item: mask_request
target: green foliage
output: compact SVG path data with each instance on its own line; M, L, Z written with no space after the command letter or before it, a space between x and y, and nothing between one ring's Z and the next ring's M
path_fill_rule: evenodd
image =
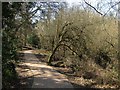
M1 67L3 68L2 73L3 78L2 79L3 81L2 82L3 88L12 88L10 87L14 86L15 79L16 81L18 79L17 74L15 70L15 65L11 62L9 62L2 65L5 65Z
M15 69L15 64L18 59L17 54L17 50L21 49L22 48L21 46L23 45L19 45L20 43L21 38L19 38L20 35L18 34L20 26L21 28L22 26L22 25L20 21L16 19L18 19L18 17L22 17L19 15L22 15L22 7L23 3L21 2L3 2L2 5L2 31L3 29L2 36L2 76L3 76L2 80L3 88L9 88L15 85L14 84L13 82L17 79L17 75ZM15 22L18 21L17 23Z
M104 17L104 18L96 14L95 14L88 10L83 10L79 8L71 8L67 10L63 7L59 5L56 7L60 10L54 11L53 11L57 4L55 3L51 3L49 8L49 3L45 3L48 5L45 9L49 9L48 10L40 9L40 7L37 9L41 10L41 21L39 21L37 25L35 30L32 30L33 26L32 25L30 16L31 17L32 16L30 8L35 6L35 3L25 3L25 5L27 5L26 11L22 10L22 6L24 3L3 3L3 13L2 17L3 23L3 34L2 38L3 42L2 48L3 50L2 55L3 55L2 59L3 73L3 87L10 87L11 82L15 79L13 75L16 75L14 63L13 62L17 60L17 50L21 48L23 46L29 44L33 47L40 49L41 47L47 50L51 50L53 52L52 53L49 58L48 63L50 64L58 58L58 60L63 60L64 64L68 62L67 59L70 58L69 62L71 62L72 63L67 66L71 66L72 69L76 72L80 70L82 65L83 64L88 60L90 60L87 58L92 58L95 62L105 69L111 64L112 58L116 58L117 54L116 52L117 50L117 40L118 42L117 33L118 35L117 29L116 20L111 17ZM114 65L116 64L112 65L110 66L116 66ZM18 16L18 18L15 17ZM35 31L36 29L37 33ZM61 7L60 9L58 8ZM54 17L55 19L52 18ZM83 62L82 64L80 63Z
M40 49L41 48L41 44L40 39L38 36L39 35L33 34L29 36L28 39L28 43L32 45L32 47Z
M19 9L18 8L21 4L22 3L15 4L17 3L12 3L12 4L5 2L7 3L2 3L3 7L2 9L3 13L2 14L3 20L2 24L3 24L2 42L2 72L3 80L2 85L3 83L3 88L10 88L13 83L11 83L15 80L16 76L15 67L13 63L11 62L17 60L17 53L16 55L17 47L17 41L18 39L15 34L16 30L15 32L15 25L14 20L16 12L17 11L18 13ZM7 12L4 12L5 11Z

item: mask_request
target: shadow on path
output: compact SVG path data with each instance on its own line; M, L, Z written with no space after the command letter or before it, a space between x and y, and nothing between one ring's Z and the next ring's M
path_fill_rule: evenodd
M45 64L42 59L43 59L47 56L46 55L34 54L33 55L31 50L27 50L29 51L26 51L23 53L19 53L23 56L22 59L17 68L17 72L19 73L19 76L21 80L20 84L21 83L20 89L21 88L73 88L73 86L68 82L67 78L63 75L54 70L52 67ZM23 55L24 54L24 57Z
M17 87L20 89L21 88L29 88L29 90L32 88L74 88L74 86L78 88L82 88L85 89L86 87L72 83L73 84L69 83L69 82L66 76L60 73L55 70L50 66L46 65L45 62L44 57L45 59L46 55L34 54L29 50L27 51L23 52L25 53L20 53L22 56L21 61L18 65L16 69L19 75L21 85ZM97 90L96 88L95 90Z

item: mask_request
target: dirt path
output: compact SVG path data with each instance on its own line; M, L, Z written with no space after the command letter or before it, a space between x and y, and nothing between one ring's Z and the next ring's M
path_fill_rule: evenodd
M21 80L20 81L22 82L20 82L22 85L22 87L27 88L73 88L73 87L68 81L68 80L65 75L61 74L56 71L50 66L48 66L48 65L44 63L39 61L40 57L39 60L33 53L32 55L32 50L28 50L23 52L23 57L24 57L22 61L21 61L16 69ZM41 60L43 58L45 58L41 56Z

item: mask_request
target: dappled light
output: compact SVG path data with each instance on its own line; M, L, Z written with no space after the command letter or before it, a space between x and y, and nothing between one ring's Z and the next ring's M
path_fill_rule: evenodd
M28 82L29 81L29 77L33 78L32 85L33 86L26 86L29 88L54 88L52 87L61 88L59 87L64 88L69 88L71 87L72 89L72 86L69 82L68 84L68 79L63 75L57 72L50 66L49 66L46 64L42 62L41 63L37 57L36 59L36 56L32 54L32 51L30 50L26 51L24 51L24 63L18 65L18 67L16 69L19 74L19 76L21 79L24 78L28 78ZM20 84L25 85L27 84L27 82L23 82Z
M2 24L1 41L2 39L1 49L2 67L2 82L3 89L5 88L9 89L10 88L18 88L22 89L24 88L28 89L35 88L73 88L71 89L78 88L84 88L106 89L111 88L120 89L120 69L119 71L120 63L120 53L119 33L120 23L119 18L120 1L116 0L82 0L78 3L69 4L68 1L61 0L57 2L55 0L54 2L50 1L40 2L42 1L30 2L2 2ZM71 1L77 1L73 0Z

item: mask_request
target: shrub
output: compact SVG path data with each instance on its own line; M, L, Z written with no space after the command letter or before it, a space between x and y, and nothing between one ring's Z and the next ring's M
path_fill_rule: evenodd
M32 45L32 47L37 48L39 48L40 50L41 46L40 40L39 37L35 34L33 34L29 36L28 39L28 43Z

